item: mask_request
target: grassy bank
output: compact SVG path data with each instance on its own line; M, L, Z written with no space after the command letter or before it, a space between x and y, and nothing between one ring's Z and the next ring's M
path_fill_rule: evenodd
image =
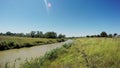
M75 43L71 45L65 45L61 48L56 49L51 51L52 52L49 52L44 56L40 58L36 58L35 60L30 60L32 61L27 62L23 65L20 66L23 68L120 68L120 39L104 38L81 38L83 39L79 39L75 40Z
M28 47L34 46L38 45L49 44L60 42L65 41L64 39L53 39L39 38L32 38L20 37L16 37L4 36L0 36L0 50L5 50L17 48Z

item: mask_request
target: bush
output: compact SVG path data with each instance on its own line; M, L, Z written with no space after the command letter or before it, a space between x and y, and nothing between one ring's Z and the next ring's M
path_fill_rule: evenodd
M14 47L14 42L13 41L9 41L8 44L7 44L9 49L15 48Z
M64 42L66 40L64 39L57 39L57 42Z
M55 43L55 41L51 40L45 42L41 41L36 41L32 43L27 43L29 42L25 43L21 43L23 44L16 43L12 41L4 41L0 42L0 50L4 50L16 48L29 47L36 45L43 44L48 44Z
M57 42L53 40L49 40L44 43L46 44L51 44Z
M57 43L57 39L47 39L43 38L45 39L41 38L31 38L17 37L4 36L0 36L0 50L4 50L16 48L29 47L33 46L34 45L39 45L48 44Z
M44 34L45 38L57 38L57 33L53 32L47 32Z
M105 32L103 32L99 35L101 35L101 37L108 37L107 33Z
M26 47L30 47L34 45L29 43L28 43L24 43L23 46Z
M0 41L0 50L6 50L7 49L6 46L7 45L6 41L2 41L1 43Z
M45 54L45 58L51 61L52 60L56 59L57 57L57 52L56 54L57 49L55 49Z
M64 44L63 47L67 49L71 47L72 44Z
M13 47L18 49L22 47L17 43L15 43L14 45L15 46Z
M39 44L40 43L45 43L42 41L36 41L34 42Z
M43 56L38 58L35 58L33 61L33 59L29 62L27 62L20 67L22 68L48 68L48 67L51 63L52 62L54 61L62 55L66 53L68 53L68 49L64 48L67 47L71 47L71 44L65 44L67 45L63 45L66 47L57 48L52 50L48 52ZM53 68L53 67L52 66L52 68Z
M7 41L3 41L1 42L0 43L0 50L5 50L14 48L14 42L10 41L6 42Z
M46 43L43 41L36 41L32 43L35 45L42 45Z

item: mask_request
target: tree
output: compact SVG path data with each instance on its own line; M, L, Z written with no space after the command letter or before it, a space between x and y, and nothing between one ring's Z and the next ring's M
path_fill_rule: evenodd
M101 34L101 37L107 37L108 36L106 32L101 32L100 36Z
M111 38L112 38L112 34L109 34L108 37Z
M13 34L9 31L5 33L7 34L6 35L10 36L11 35Z
M114 37L118 36L117 35L117 33L114 33Z
M40 38L44 38L44 35L42 31L40 31L39 36Z
M30 34L32 38L34 38L36 33L35 31L31 31Z
M91 36L87 35L86 37L89 38Z
M39 30L38 32L37 30L35 38L36 36L38 38L40 34Z
M24 33L18 33L18 36L23 37L24 37Z
M44 36L42 31L37 31L36 34L37 32L36 37L39 38L43 38L43 36Z
M3 33L0 33L0 35L3 35Z
M97 35L97 37L100 37L100 35Z
M65 38L65 35L60 34L59 33L58 38Z
M26 33L26 37L31 37L30 33Z
M92 38L95 36L93 35L89 36Z
M45 38L57 38L57 33L53 32L47 32L44 34Z

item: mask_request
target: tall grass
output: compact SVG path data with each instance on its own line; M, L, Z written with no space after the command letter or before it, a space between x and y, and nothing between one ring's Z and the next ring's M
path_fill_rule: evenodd
M4 50L16 48L29 47L38 45L49 44L60 42L62 42L66 40L60 39L53 39L39 38L34 38L20 37L16 37L4 36L0 36L0 50Z
M33 59L30 61L25 61L27 62L20 67L22 68L49 68L50 63L54 61L61 56L58 55L61 54L66 53L69 51L67 49L71 47L72 44L67 44L63 45L63 47L55 49L54 49L51 51L47 52L44 56L39 58Z
M31 62L26 62L25 64L20 67L25 68L120 68L120 40L119 38L115 39L109 38L81 38L83 39L79 39L75 40L75 42L72 46L68 47L69 46L65 45L61 48L53 50L54 51L49 52L44 56L41 58L37 58L34 60L29 61Z

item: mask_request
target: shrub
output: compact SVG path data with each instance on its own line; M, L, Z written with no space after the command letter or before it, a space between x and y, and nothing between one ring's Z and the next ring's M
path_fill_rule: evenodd
M0 50L5 50L14 48L14 42L12 41L7 41L9 42L3 41L1 42L0 43Z
M49 44L55 43L55 41L53 40L49 40L44 43Z
M44 34L45 38L57 38L57 33L55 32L47 32Z
M40 43L45 43L42 41L36 41L34 42L39 44Z
M29 43L28 43L24 43L23 46L26 47L30 47L34 45Z
M64 42L66 40L62 38L63 39L57 39L57 42Z
M56 54L57 49L55 49L45 54L45 58L51 61L52 60L56 59L57 57L57 52Z
M17 43L15 43L14 45L15 46L13 47L18 49L22 47Z
M68 53L68 49L67 49L63 47L59 48L57 48L52 50L52 51L47 52L44 56L37 58L33 59L29 62L27 62L20 67L22 68L50 68L48 67L51 63L52 62L53 62L62 55L66 53ZM71 44L67 45L69 44L67 44L63 46L69 46L70 48ZM53 68L53 67L52 66L52 68Z
M32 43L35 45L42 45L46 43L43 41L36 41Z
M7 49L6 45L7 45L6 41L2 41L1 43L0 41L0 50L6 50Z
M64 44L63 47L67 49L71 47L72 44Z
M38 45L49 44L56 43L57 41L57 39L50 39L36 38L31 38L17 37L4 36L0 36L0 50L4 50L16 48L29 47L30 47L34 45Z
M14 42L13 41L9 41L8 44L7 44L9 49L15 48L14 47Z
M102 32L100 35L102 36L100 37L107 37L108 36L106 32Z

